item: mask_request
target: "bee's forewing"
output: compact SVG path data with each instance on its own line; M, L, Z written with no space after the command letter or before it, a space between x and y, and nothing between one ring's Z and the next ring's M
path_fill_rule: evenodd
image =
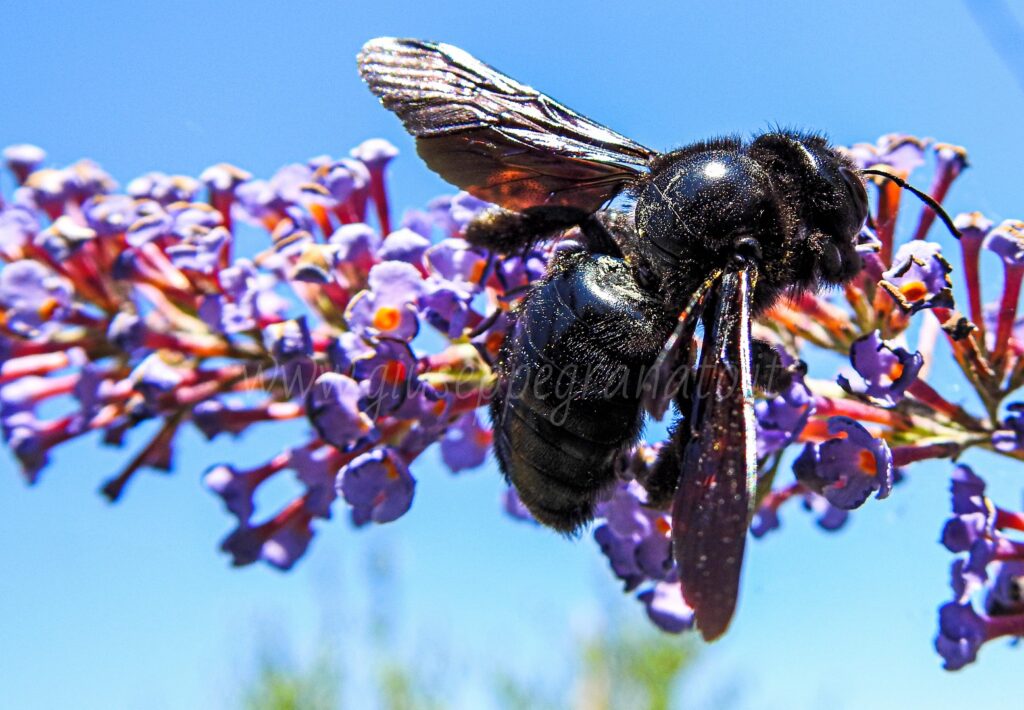
M680 457L682 469L673 507L673 544L685 601L694 609L697 626L706 640L712 640L724 633L734 613L756 479L756 455L750 351L750 306L752 269L744 268L723 274L713 319L707 325L692 413L683 426L691 427L691 437Z
M385 107L399 115L408 131L417 138L417 150L428 166L448 181L487 201L518 211L539 206L566 206L594 212L645 169L656 153L592 121L539 92L516 81L453 46L411 39L379 38L366 43L358 57L360 74Z

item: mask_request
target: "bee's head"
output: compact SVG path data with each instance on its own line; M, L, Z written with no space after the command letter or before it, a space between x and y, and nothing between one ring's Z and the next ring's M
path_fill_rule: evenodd
M692 287L690 275L727 267L736 257L755 262L759 275L760 303L767 303L777 292L788 287L809 288L822 283L843 283L860 269L860 259L856 251L856 239L867 214L867 198L863 183L854 168L820 138L781 133L764 134L747 147L734 139L698 145L667 155L653 167L650 177L639 187L635 211L640 253L669 291L680 280L680 292Z
M792 246L783 265L793 285L800 287L823 284L840 284L850 280L860 270L861 260L856 251L857 237L868 215L868 201L865 185L855 165L830 146L822 136L783 132L774 132L757 137L746 151L748 155L766 168L773 176L783 218L787 223Z

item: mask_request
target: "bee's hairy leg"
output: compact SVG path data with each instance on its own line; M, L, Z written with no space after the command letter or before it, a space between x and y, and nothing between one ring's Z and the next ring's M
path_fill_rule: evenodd
M755 388L768 395L774 396L789 388L794 376L806 373L806 364L800 360L796 360L792 365L786 366L778 350L768 341L753 339L751 343L752 359L752 372L753 384Z
M467 226L463 236L471 244L494 251L507 254L528 247L553 235L587 221L590 216L587 212L576 208L566 207L536 207L518 212L495 206L486 210L473 219Z

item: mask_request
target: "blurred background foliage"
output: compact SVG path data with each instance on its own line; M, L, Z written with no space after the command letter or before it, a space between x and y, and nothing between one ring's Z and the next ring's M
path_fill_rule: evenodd
M279 633L272 620L255 620L256 648L230 705L245 710L342 710L372 708L380 710L443 710L464 706L466 687L475 687L473 705L504 710L618 710L667 710L684 706L686 677L698 663L699 645L694 638L665 635L643 621L615 593L604 595L600 617L587 624L587 631L573 634L563 664L528 678L509 672L504 665L482 664L459 653L438 631L411 652L396 651L395 636L409 621L402 618L400 597L407 587L389 550L379 546L370 548L364 565L367 589L373 589L372 612L361 616L359 622L340 628L327 608L317 649L293 649L286 633ZM495 657L500 657L500 639L495 639ZM733 703L724 697L722 708Z

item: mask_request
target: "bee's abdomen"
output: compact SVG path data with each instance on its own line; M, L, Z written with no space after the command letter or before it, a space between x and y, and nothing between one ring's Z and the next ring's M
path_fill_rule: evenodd
M495 449L502 469L536 519L561 531L573 531L592 516L594 503L601 492L614 480L614 458L623 448L635 442L643 419L640 405L643 380L661 348L670 326L655 299L637 286L627 265L617 258L580 253L559 256L549 275L534 288L517 310L516 322L503 347L499 372L501 384L490 409L496 430Z

